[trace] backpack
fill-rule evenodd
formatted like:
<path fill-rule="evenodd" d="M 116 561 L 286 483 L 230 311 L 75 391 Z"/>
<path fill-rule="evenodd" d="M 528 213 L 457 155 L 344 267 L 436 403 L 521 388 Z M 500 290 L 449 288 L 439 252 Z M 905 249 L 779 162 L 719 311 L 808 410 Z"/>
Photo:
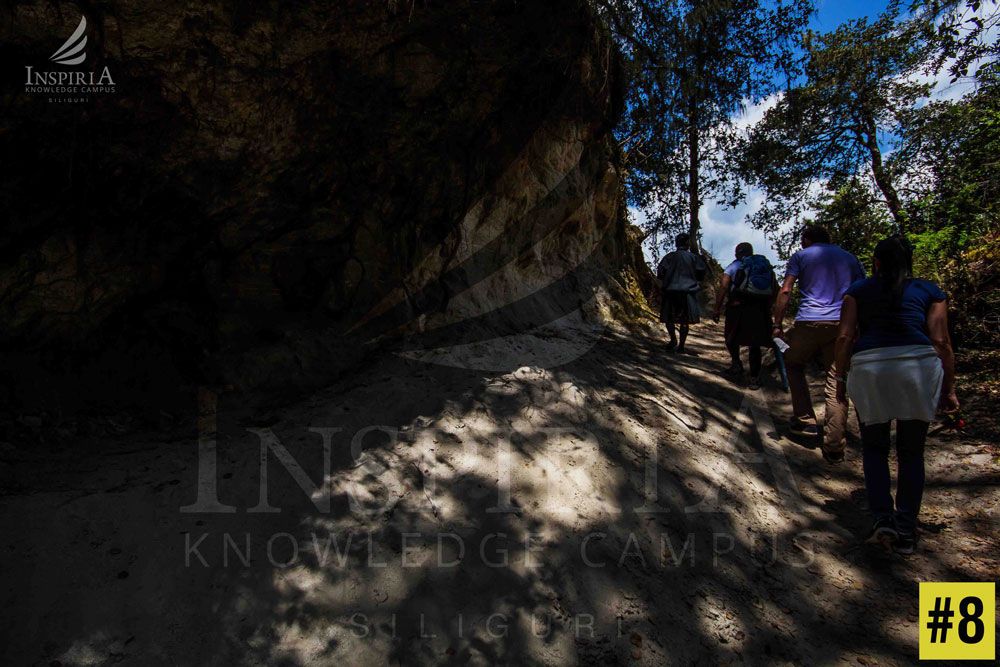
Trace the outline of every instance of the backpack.
<path fill-rule="evenodd" d="M 772 267 L 768 259 L 760 255 L 752 255 L 742 259 L 740 267 L 733 281 L 733 292 L 739 294 L 749 296 L 769 297 L 773 295 L 774 276 Z"/>

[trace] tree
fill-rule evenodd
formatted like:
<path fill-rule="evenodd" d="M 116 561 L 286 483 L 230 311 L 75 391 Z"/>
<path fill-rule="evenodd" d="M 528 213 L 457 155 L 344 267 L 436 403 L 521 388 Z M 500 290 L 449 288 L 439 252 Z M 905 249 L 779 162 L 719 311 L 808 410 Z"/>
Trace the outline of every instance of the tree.
<path fill-rule="evenodd" d="M 731 182 L 728 159 L 734 146 L 733 115 L 743 104 L 761 99 L 783 83 L 776 73 L 783 73 L 787 82 L 796 71 L 796 41 L 812 11 L 812 0 L 597 0 L 622 47 L 633 77 L 627 102 L 627 114 L 617 129 L 626 173 L 626 187 L 629 203 L 645 210 L 648 216 L 647 231 L 655 235 L 686 229 L 697 251 L 700 247 L 700 209 L 706 196 L 720 195 Z"/>
<path fill-rule="evenodd" d="M 888 213 L 878 200 L 876 193 L 868 180 L 854 176 L 847 179 L 838 179 L 828 183 L 823 197 L 816 201 L 815 207 L 817 212 L 811 222 L 825 227 L 844 249 L 865 260 L 871 257 L 876 243 L 886 236 L 886 230 L 891 228 L 892 222 Z"/>
<path fill-rule="evenodd" d="M 930 85 L 912 79 L 926 58 L 921 44 L 899 28 L 891 11 L 870 24 L 866 19 L 848 22 L 829 34 L 806 34 L 805 45 L 807 56 L 804 83 L 789 89 L 781 100 L 752 131 L 741 166 L 747 179 L 762 184 L 769 201 L 753 223 L 772 232 L 780 223 L 776 216 L 796 216 L 804 207 L 811 189 L 826 181 L 851 178 L 867 167 L 897 227 L 906 230 L 907 216 L 895 184 L 893 171 L 884 158 L 883 147 L 897 135 L 904 115 L 930 92 Z"/>
<path fill-rule="evenodd" d="M 915 111 L 903 134 L 903 146 L 895 159 L 900 169 L 910 176 L 914 225 L 915 269 L 920 275 L 938 281 L 949 294 L 957 328 L 965 344 L 1000 345 L 1000 156 L 1000 66 L 993 64 L 979 69 L 977 90 L 963 99 L 952 102 L 935 102 Z"/>
<path fill-rule="evenodd" d="M 975 74 L 974 68 L 983 60 L 996 60 L 1000 54 L 1000 43 L 996 38 L 996 32 L 1000 24 L 1000 4 L 995 0 L 915 0 L 913 7 L 913 17 L 908 23 L 916 39 L 923 41 L 933 49 L 933 56 L 930 63 L 932 72 L 940 72 L 946 65 L 954 81 Z"/>
<path fill-rule="evenodd" d="M 894 157 L 894 167 L 908 178 L 908 192 L 916 231 L 937 230 L 958 223 L 971 234 L 978 235 L 997 228 L 1000 223 L 1000 66 L 994 64 L 981 70 L 978 89 L 959 101 L 935 101 L 913 110 L 901 128 L 900 145 Z"/>

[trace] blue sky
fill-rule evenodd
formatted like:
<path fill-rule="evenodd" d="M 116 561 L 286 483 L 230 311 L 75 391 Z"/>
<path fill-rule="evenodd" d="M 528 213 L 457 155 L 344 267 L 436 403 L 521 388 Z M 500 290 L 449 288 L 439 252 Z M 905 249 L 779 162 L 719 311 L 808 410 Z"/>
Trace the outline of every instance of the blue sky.
<path fill-rule="evenodd" d="M 702 245 L 725 266 L 731 258 L 736 244 L 746 239 L 754 244 L 756 251 L 769 257 L 773 263 L 778 263 L 777 253 L 762 233 L 749 227 L 745 221 L 749 206 L 754 206 L 755 193 L 750 193 L 747 205 L 727 210 L 710 201 L 706 203 L 702 215 L 708 217 Z M 885 10 L 889 0 L 816 0 L 817 13 L 811 23 L 811 28 L 821 33 L 832 31 L 846 21 L 863 17 L 875 17 Z M 747 110 L 748 121 L 757 121 L 767 106 L 766 102 L 762 107 Z"/>
<path fill-rule="evenodd" d="M 747 241 L 753 244 L 755 251 L 768 257 L 775 265 L 780 265 L 777 253 L 763 233 L 749 226 L 746 221 L 749 216 L 758 210 L 763 201 L 761 190 L 750 189 L 746 194 L 744 203 L 734 209 L 726 209 L 710 199 L 704 202 L 700 214 L 704 248 L 711 253 L 725 266 L 732 261 L 734 248 L 738 243 Z M 812 20 L 811 27 L 817 31 L 827 32 L 833 30 L 846 21 L 863 17 L 875 17 L 885 10 L 889 0 L 816 0 L 817 13 Z M 968 78 L 952 83 L 947 68 L 936 74 L 916 75 L 918 80 L 931 84 L 931 100 L 958 100 L 974 88 L 974 81 Z M 738 127 L 747 128 L 760 120 L 766 111 L 781 98 L 774 95 L 752 106 L 733 119 Z M 641 225 L 644 220 L 643 212 L 631 208 L 633 221 Z M 983 39 L 989 40 L 1000 39 L 1000 30 L 995 30 Z M 654 257 L 651 247 L 643 247 L 647 258 L 651 262 Z M 796 224 L 801 221 L 789 220 L 788 224 Z M 995 6 L 996 0 L 988 3 Z"/>
<path fill-rule="evenodd" d="M 731 261 L 736 243 L 748 241 L 753 244 L 756 251 L 770 258 L 774 263 L 778 263 L 777 253 L 762 233 L 746 224 L 746 216 L 760 204 L 759 192 L 749 192 L 746 203 L 734 209 L 726 209 L 709 200 L 704 203 L 701 214 L 704 248 L 715 256 L 724 266 Z M 845 21 L 866 16 L 876 16 L 883 11 L 889 0 L 817 0 L 817 13 L 810 25 L 815 31 L 830 32 Z M 766 102 L 748 109 L 740 121 L 748 125 L 759 120 L 770 104 Z M 637 222 L 642 220 L 641 213 L 633 209 L 633 216 Z M 647 259 L 653 259 L 647 247 Z"/>
<path fill-rule="evenodd" d="M 884 10 L 889 2 L 885 0 L 817 0 L 818 15 L 813 19 L 812 26 L 815 30 L 830 31 L 845 21 L 865 16 L 875 16 Z"/>

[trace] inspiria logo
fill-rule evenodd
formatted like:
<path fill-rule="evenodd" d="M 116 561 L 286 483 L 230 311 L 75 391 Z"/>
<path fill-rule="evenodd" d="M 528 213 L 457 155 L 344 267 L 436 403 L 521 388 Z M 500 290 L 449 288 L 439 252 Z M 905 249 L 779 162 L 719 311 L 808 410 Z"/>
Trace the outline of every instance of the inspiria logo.
<path fill-rule="evenodd" d="M 83 63 L 86 58 L 85 50 L 88 39 L 86 33 L 87 23 L 85 15 L 81 17 L 80 23 L 74 32 L 59 49 L 50 56 L 50 60 L 58 64 L 65 65 L 77 65 Z"/>
<path fill-rule="evenodd" d="M 49 95 L 49 102 L 86 102 L 95 94 L 106 94 L 116 92 L 116 85 L 108 67 L 104 66 L 100 72 L 80 70 L 37 71 L 33 66 L 26 66 L 25 93 Z M 79 24 L 71 35 L 48 59 L 54 63 L 66 67 L 71 67 L 84 64 L 87 58 L 88 37 L 87 32 L 88 23 L 85 16 L 81 16 Z"/>

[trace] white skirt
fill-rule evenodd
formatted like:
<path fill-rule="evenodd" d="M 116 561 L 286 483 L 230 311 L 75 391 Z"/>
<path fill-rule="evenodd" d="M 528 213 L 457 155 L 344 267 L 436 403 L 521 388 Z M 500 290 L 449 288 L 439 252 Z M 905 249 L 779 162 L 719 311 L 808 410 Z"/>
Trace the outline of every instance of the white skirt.
<path fill-rule="evenodd" d="M 896 420 L 917 420 L 931 422 L 936 416 L 944 374 L 942 364 L 934 348 L 928 345 L 910 345 L 867 350 L 853 355 L 847 382 L 847 392 L 856 407 L 861 424 L 875 424 Z"/>

